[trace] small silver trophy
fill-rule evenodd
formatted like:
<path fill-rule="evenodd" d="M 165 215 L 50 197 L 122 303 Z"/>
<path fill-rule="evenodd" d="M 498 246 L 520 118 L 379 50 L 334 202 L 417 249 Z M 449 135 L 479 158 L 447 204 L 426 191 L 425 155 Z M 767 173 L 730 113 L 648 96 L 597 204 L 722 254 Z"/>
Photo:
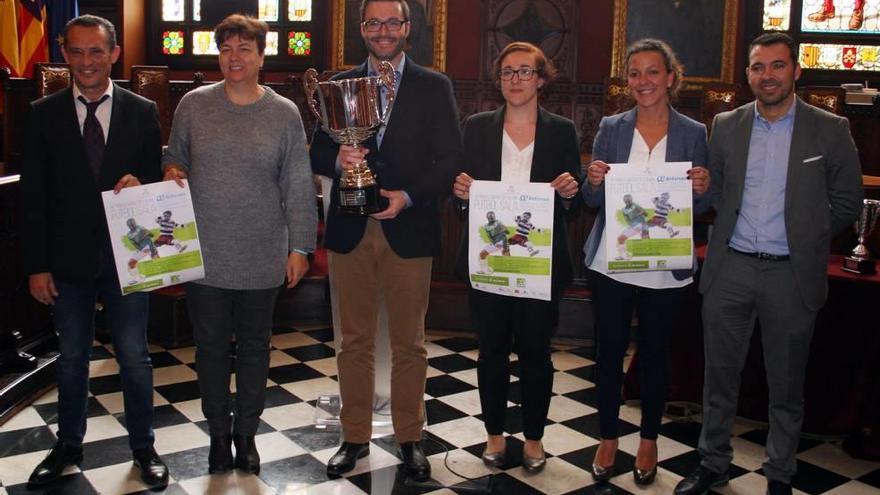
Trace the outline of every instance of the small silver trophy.
<path fill-rule="evenodd" d="M 872 232 L 880 214 L 880 200 L 864 199 L 864 204 L 859 218 L 855 224 L 855 228 L 859 244 L 852 250 L 852 256 L 844 258 L 842 269 L 849 272 L 860 274 L 871 274 L 876 273 L 876 267 L 875 260 L 870 258 L 870 252 L 866 245 L 868 239 Z"/>
<path fill-rule="evenodd" d="M 393 65 L 383 60 L 377 69 L 380 75 L 319 82 L 316 69 L 308 69 L 304 74 L 304 87 L 309 108 L 321 123 L 325 132 L 337 143 L 358 147 L 370 137 L 380 127 L 386 124 L 395 98 Z M 368 215 L 382 209 L 379 203 L 379 188 L 374 174 L 364 159 L 349 171 L 343 171 L 337 189 L 339 207 L 342 212 L 355 215 Z M 385 87 L 387 105 L 383 113 L 379 89 Z"/>

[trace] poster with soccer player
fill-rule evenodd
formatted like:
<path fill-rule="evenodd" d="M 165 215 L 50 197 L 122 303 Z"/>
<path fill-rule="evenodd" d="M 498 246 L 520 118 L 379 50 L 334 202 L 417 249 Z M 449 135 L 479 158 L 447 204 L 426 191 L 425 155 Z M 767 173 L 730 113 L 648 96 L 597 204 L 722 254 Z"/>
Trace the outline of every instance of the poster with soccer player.
<path fill-rule="evenodd" d="M 690 161 L 647 165 L 643 164 L 611 164 L 605 179 L 605 246 L 608 272 L 628 272 L 685 269 L 693 267 L 693 237 L 692 188 L 686 172 L 692 167 Z"/>
<path fill-rule="evenodd" d="M 552 263 L 552 231 L 554 215 L 554 189 L 546 183 L 509 184 L 496 181 L 474 181 L 470 188 L 468 237 L 469 277 L 471 284 L 475 289 L 508 296 L 550 300 Z"/>
<path fill-rule="evenodd" d="M 185 187 L 181 188 L 172 181 L 161 182 L 123 189 L 117 194 L 106 190 L 102 195 L 120 285 L 123 295 L 139 291 L 151 291 L 159 288 L 204 278 L 204 268 L 188 181 L 184 181 Z"/>

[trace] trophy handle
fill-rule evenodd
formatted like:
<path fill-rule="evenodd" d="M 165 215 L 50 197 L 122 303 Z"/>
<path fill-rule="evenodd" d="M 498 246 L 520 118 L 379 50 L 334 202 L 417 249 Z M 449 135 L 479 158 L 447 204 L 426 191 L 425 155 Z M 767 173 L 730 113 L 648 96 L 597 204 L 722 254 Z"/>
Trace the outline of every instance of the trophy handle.
<path fill-rule="evenodd" d="M 304 72 L 303 79 L 303 84 L 305 92 L 305 96 L 308 107 L 318 120 L 320 122 L 326 127 L 326 126 L 317 108 L 317 102 L 315 99 L 315 94 L 318 89 L 318 72 L 313 68 L 309 68 Z"/>
<path fill-rule="evenodd" d="M 392 109 L 395 99 L 395 73 L 394 68 L 390 62 L 386 61 L 381 61 L 378 68 L 379 77 L 386 90 L 386 96 L 387 104 L 381 119 L 381 124 L 386 125 Z"/>

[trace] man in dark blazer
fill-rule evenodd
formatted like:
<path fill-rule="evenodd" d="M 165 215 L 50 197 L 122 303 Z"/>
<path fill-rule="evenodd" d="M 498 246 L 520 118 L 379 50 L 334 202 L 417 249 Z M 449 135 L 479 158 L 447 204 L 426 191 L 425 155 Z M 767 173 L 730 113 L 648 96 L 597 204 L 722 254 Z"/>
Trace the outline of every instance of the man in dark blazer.
<path fill-rule="evenodd" d="M 402 0 L 363 0 L 361 7 L 361 33 L 370 54 L 365 64 L 337 76 L 338 80 L 373 74 L 381 60 L 390 62 L 395 68 L 396 96 L 387 126 L 381 129 L 359 149 L 335 144 L 322 129 L 315 133 L 310 153 L 314 172 L 334 179 L 324 244 L 330 251 L 331 273 L 338 289 L 342 339 L 338 362 L 344 436 L 341 448 L 328 464 L 328 473 L 335 476 L 353 469 L 357 459 L 369 454 L 374 388 L 374 352 L 380 293 L 387 309 L 392 354 L 391 401 L 393 426 L 408 475 L 420 481 L 430 477 L 430 466 L 419 445 L 424 421 L 423 397 L 428 359 L 424 344 L 424 320 L 427 309 L 433 256 L 440 252 L 441 230 L 437 197 L 448 192 L 461 153 L 461 135 L 450 80 L 443 75 L 417 65 L 402 52 L 410 29 L 408 4 Z M 349 170 L 364 157 L 377 175 L 382 195 L 387 201 L 387 208 L 368 217 L 346 215 L 338 211 L 337 189 L 341 170 Z"/>
<path fill-rule="evenodd" d="M 127 427 L 135 465 L 148 486 L 167 484 L 167 469 L 153 448 L 154 436 L 152 428 L 153 407 L 152 370 L 146 339 L 149 294 L 140 292 L 125 296 L 121 295 L 100 193 L 160 180 L 161 140 L 156 105 L 110 82 L 110 70 L 120 53 L 113 24 L 103 18 L 87 15 L 72 20 L 65 26 L 63 52 L 74 80 L 72 87 L 32 103 L 22 175 L 23 209 L 23 258 L 32 296 L 42 303 L 53 306 L 53 322 L 59 337 L 58 384 L 58 441 L 45 460 L 38 465 L 29 479 L 30 486 L 44 486 L 59 479 L 65 467 L 81 463 L 86 421 L 90 353 L 93 341 L 95 301 L 99 297 L 105 307 L 121 376 Z"/>
<path fill-rule="evenodd" d="M 729 438 L 736 410 L 741 375 L 756 317 L 760 321 L 769 393 L 769 430 L 766 447 L 768 458 L 763 466 L 770 494 L 790 494 L 803 415 L 804 377 L 816 315 L 826 299 L 829 244 L 833 236 L 852 225 L 860 212 L 863 194 L 858 153 L 849 131 L 847 120 L 804 103 L 793 92 L 800 73 L 795 42 L 785 33 L 767 33 L 756 38 L 749 47 L 748 81 L 757 101 L 716 116 L 710 142 L 709 160 L 716 217 L 701 281 L 706 368 L 703 395 L 702 430 L 699 443 L 702 465 L 676 487 L 675 494 L 700 494 L 727 482 L 729 465 L 733 456 Z"/>

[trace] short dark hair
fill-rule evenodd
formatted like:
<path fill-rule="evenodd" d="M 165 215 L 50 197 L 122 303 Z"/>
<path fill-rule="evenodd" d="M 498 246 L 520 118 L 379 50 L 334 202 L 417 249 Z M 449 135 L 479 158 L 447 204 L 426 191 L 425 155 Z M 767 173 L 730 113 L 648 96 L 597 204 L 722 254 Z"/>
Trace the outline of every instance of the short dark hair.
<path fill-rule="evenodd" d="M 536 71 L 539 77 L 544 79 L 545 83 L 541 90 L 545 89 L 549 84 L 557 75 L 557 71 L 553 63 L 540 48 L 533 44 L 527 42 L 518 41 L 510 43 L 504 47 L 498 55 L 493 64 L 493 78 L 496 82 L 500 81 L 501 64 L 508 55 L 515 52 L 526 52 L 534 55 L 536 63 Z"/>
<path fill-rule="evenodd" d="M 85 14 L 69 20 L 64 27 L 63 36 L 66 41 L 70 29 L 75 26 L 84 27 L 98 27 L 104 29 L 108 46 L 111 51 L 115 49 L 117 45 L 116 29 L 114 25 L 108 20 L 102 17 L 89 14 Z"/>
<path fill-rule="evenodd" d="M 239 14 L 233 14 L 228 16 L 216 26 L 214 35 L 216 45 L 219 50 L 223 42 L 234 36 L 239 36 L 240 39 L 257 42 L 258 52 L 261 56 L 265 51 L 268 26 L 265 22 L 250 16 Z"/>
<path fill-rule="evenodd" d="M 667 72 L 674 74 L 674 79 L 672 85 L 668 90 L 668 93 L 671 98 L 676 98 L 681 86 L 684 72 L 684 68 L 677 58 L 672 48 L 665 42 L 659 39 L 645 38 L 633 42 L 627 49 L 625 60 L 625 69 L 628 74 L 629 70 L 629 63 L 631 58 L 634 54 L 649 51 L 655 52 L 660 54 L 663 60 Z"/>
<path fill-rule="evenodd" d="M 365 21 L 365 12 L 368 4 L 372 3 L 381 2 L 391 2 L 400 3 L 405 22 L 410 20 L 410 11 L 409 4 L 404 0 L 362 0 L 359 11 L 361 22 Z"/>
<path fill-rule="evenodd" d="M 748 53 L 749 57 L 754 48 L 757 46 L 768 46 L 778 44 L 783 44 L 788 47 L 791 61 L 796 64 L 798 63 L 797 56 L 798 49 L 795 41 L 789 34 L 782 32 L 765 32 L 757 37 L 749 44 Z"/>

